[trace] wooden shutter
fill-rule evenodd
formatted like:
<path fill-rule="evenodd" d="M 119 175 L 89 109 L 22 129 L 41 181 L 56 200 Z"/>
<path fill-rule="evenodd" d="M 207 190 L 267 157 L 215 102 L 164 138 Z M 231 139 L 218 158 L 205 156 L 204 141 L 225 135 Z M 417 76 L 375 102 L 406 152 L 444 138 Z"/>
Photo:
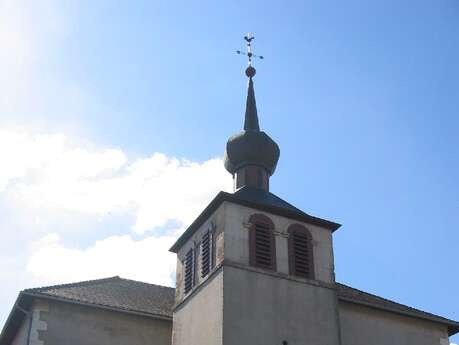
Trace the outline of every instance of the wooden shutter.
<path fill-rule="evenodd" d="M 251 216 L 251 222 L 252 224 L 250 232 L 250 257 L 251 265 L 264 269 L 275 270 L 276 266 L 275 257 L 275 242 L 273 232 L 273 223 L 265 216 L 259 215 Z"/>
<path fill-rule="evenodd" d="M 194 258 L 193 249 L 190 249 L 186 255 L 184 264 L 185 268 L 184 289 L 185 294 L 187 294 L 193 288 L 194 282 Z"/>
<path fill-rule="evenodd" d="M 298 225 L 299 226 L 293 226 L 289 231 L 289 257 L 290 273 L 293 275 L 308 278 L 313 278 L 313 258 L 311 236 L 307 229 L 303 227 Z"/>
<path fill-rule="evenodd" d="M 209 273 L 212 267 L 212 233 L 209 231 L 203 235 L 201 242 L 201 277 L 206 277 Z"/>

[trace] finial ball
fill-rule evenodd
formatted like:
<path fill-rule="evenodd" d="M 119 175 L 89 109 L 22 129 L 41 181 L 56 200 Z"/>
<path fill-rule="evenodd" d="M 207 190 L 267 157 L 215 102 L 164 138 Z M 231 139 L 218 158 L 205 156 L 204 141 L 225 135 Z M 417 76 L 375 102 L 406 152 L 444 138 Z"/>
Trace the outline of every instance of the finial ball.
<path fill-rule="evenodd" d="M 256 69 L 254 67 L 250 66 L 248 66 L 245 72 L 246 76 L 250 78 L 252 78 L 256 73 Z"/>

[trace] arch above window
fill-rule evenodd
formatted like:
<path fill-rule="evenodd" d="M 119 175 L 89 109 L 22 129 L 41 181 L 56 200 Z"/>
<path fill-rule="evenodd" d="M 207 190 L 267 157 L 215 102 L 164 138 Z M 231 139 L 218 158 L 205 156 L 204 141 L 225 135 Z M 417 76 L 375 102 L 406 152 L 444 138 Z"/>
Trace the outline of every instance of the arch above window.
<path fill-rule="evenodd" d="M 303 226 L 299 224 L 294 224 L 288 227 L 288 233 L 289 267 L 290 274 L 293 275 L 310 279 L 314 279 L 314 269 L 313 254 L 312 237 L 309 231 Z"/>
<path fill-rule="evenodd" d="M 261 268 L 274 271 L 276 270 L 276 253 L 274 233 L 273 234 L 274 225 L 270 218 L 262 214 L 255 214 L 250 217 L 249 222 L 250 223 L 249 248 L 250 265 Z"/>

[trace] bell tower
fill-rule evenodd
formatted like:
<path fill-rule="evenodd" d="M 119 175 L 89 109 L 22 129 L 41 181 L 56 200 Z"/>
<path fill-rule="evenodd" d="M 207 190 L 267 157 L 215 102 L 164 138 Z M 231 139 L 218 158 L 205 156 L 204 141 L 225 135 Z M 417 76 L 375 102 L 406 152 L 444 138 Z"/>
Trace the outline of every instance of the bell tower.
<path fill-rule="evenodd" d="M 234 182 L 234 193 L 220 192 L 202 212 L 169 250 L 177 254 L 176 289 L 176 302 L 173 315 L 173 345 L 238 345 L 242 344 L 259 345 L 341 345 L 336 289 L 335 285 L 332 234 L 341 226 L 337 223 L 309 215 L 270 192 L 269 179 L 274 172 L 281 152 L 276 142 L 260 129 L 253 82 L 256 71 L 252 64 L 253 55 L 251 44 L 253 37 L 248 35 L 245 39 L 247 43 L 249 62 L 246 72 L 248 87 L 243 130 L 230 138 L 226 146 L 224 161 L 225 168 L 232 174 Z"/>

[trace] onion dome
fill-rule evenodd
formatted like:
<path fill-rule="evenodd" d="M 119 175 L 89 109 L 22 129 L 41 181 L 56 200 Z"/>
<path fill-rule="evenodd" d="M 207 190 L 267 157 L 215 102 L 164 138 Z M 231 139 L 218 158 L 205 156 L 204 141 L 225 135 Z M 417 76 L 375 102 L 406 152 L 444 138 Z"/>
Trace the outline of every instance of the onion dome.
<path fill-rule="evenodd" d="M 245 72 L 248 78 L 248 88 L 246 104 L 244 127 L 242 131 L 230 137 L 227 143 L 224 161 L 224 165 L 227 171 L 234 175 L 239 170 L 248 166 L 254 166 L 262 168 L 266 171 L 269 177 L 274 173 L 280 154 L 280 150 L 276 142 L 272 139 L 264 132 L 260 131 L 253 82 L 253 78 L 256 73 L 255 68 L 249 65 Z"/>

